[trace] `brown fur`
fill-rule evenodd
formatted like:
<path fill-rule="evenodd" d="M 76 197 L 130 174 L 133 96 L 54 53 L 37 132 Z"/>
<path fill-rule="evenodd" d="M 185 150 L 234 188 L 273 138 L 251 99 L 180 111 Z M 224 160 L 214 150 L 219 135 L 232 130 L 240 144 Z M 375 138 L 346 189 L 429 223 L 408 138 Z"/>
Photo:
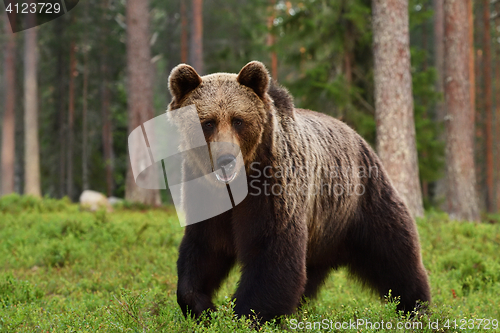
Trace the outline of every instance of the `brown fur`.
<path fill-rule="evenodd" d="M 242 264 L 242 276 L 235 295 L 236 301 L 235 312 L 239 315 L 249 315 L 253 309 L 260 319 L 268 320 L 280 315 L 292 313 L 302 297 L 314 297 L 331 268 L 347 265 L 351 272 L 384 296 L 392 288 L 392 294 L 401 297 L 400 309 L 412 310 L 417 300 L 430 301 L 430 292 L 426 273 L 422 263 L 416 226 L 403 202 L 393 187 L 378 157 L 364 140 L 344 123 L 326 115 L 307 110 L 294 108 L 293 101 L 286 90 L 271 82 L 264 66 L 258 62 L 250 62 L 237 75 L 221 73 L 199 77 L 188 65 L 180 65 L 173 69 L 170 79 L 170 87 L 173 97 L 169 110 L 195 104 L 202 124 L 208 121 L 214 122 L 214 129 L 205 131 L 206 142 L 226 141 L 235 143 L 241 147 L 251 192 L 244 201 L 230 211 L 203 222 L 188 226 L 179 251 L 178 270 L 178 301 L 185 314 L 189 311 L 198 316 L 205 310 L 214 308 L 211 298 L 236 261 Z M 288 191 L 264 196 L 265 182 Z M 364 188 L 365 193 L 349 195 L 346 190 L 350 188 Z M 360 168 L 372 172 L 368 177 L 360 177 Z M 234 119 L 242 120 L 244 126 L 234 127 Z M 345 193 L 331 192 L 342 187 Z"/>

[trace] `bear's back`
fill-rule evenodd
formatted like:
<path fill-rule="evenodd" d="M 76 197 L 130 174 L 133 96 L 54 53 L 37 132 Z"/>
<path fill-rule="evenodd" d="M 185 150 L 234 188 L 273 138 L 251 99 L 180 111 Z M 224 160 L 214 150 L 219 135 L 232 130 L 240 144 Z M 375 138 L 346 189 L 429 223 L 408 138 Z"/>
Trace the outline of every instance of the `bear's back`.
<path fill-rule="evenodd" d="M 328 115 L 305 109 L 294 108 L 293 113 L 288 109 L 277 109 L 277 129 L 274 134 L 276 163 L 284 172 L 283 182 L 282 186 L 292 190 L 287 191 L 287 207 L 282 207 L 290 213 L 297 209 L 304 209 L 306 214 L 310 240 L 317 238 L 322 240 L 309 243 L 320 247 L 322 242 L 329 243 L 333 240 L 324 239 L 324 235 L 340 235 L 356 212 L 361 196 L 356 194 L 355 189 L 361 194 L 364 180 L 359 177 L 360 168 L 366 168 L 360 152 L 360 145 L 369 146 L 352 128 L 343 122 Z"/>

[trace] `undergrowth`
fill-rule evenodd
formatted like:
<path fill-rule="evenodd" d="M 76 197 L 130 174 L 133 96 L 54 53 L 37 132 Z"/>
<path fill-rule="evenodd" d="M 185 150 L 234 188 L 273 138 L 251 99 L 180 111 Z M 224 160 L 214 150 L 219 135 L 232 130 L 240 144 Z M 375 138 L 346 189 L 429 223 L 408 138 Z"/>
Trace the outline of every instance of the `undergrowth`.
<path fill-rule="evenodd" d="M 68 200 L 41 199 L 10 195 L 0 198 L 0 332 L 250 332 L 324 332 L 333 331 L 364 332 L 383 332 L 396 331 L 399 323 L 404 332 L 495 332 L 491 320 L 500 320 L 500 263 L 498 257 L 500 250 L 500 218 L 494 215 L 485 217 L 485 223 L 476 224 L 449 220 L 446 214 L 428 212 L 426 218 L 418 220 L 424 265 L 428 271 L 432 290 L 433 301 L 427 310 L 420 310 L 411 316 L 396 312 L 397 300 L 390 297 L 382 300 L 350 278 L 347 272 L 341 269 L 331 274 L 317 299 L 308 301 L 294 314 L 260 326 L 249 318 L 236 318 L 233 311 L 234 303 L 231 298 L 237 284 L 239 273 L 238 268 L 234 269 L 216 296 L 217 311 L 197 321 L 190 318 L 185 319 L 176 302 L 176 269 L 177 251 L 183 232 L 172 208 L 155 209 L 124 204 L 110 213 L 105 211 L 92 212 L 82 211 Z M 485 319 L 490 320 L 489 329 L 484 329 Z M 360 324 L 353 329 L 352 322 Z"/>

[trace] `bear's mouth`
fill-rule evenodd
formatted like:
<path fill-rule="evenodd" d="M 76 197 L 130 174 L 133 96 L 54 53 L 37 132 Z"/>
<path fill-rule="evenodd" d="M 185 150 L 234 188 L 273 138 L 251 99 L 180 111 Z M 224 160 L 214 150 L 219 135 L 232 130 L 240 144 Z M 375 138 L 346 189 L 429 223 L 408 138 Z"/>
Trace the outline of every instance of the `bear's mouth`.
<path fill-rule="evenodd" d="M 219 182 L 228 183 L 235 179 L 237 174 L 236 169 L 237 160 L 233 157 L 229 159 L 227 159 L 221 163 L 219 163 L 219 168 L 215 172 L 216 177 Z"/>
<path fill-rule="evenodd" d="M 231 174 L 224 172 L 224 171 L 223 167 L 222 169 L 216 171 L 215 174 L 218 181 L 221 182 L 226 183 L 226 184 L 232 181 L 236 178 L 237 173 L 233 171 Z"/>

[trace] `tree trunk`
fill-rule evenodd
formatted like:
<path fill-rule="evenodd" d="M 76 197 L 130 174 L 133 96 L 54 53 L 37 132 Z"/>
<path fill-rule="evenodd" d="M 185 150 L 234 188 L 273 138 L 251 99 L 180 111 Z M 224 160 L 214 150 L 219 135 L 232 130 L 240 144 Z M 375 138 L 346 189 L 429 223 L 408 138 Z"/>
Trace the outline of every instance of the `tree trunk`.
<path fill-rule="evenodd" d="M 57 65 L 56 72 L 57 82 L 56 86 L 57 88 L 56 113 L 58 116 L 58 138 L 59 142 L 58 171 L 59 178 L 58 189 L 58 193 L 59 197 L 63 197 L 66 193 L 66 145 L 67 141 L 66 134 L 66 129 L 67 125 L 66 118 L 66 106 L 65 106 L 67 82 L 65 79 L 66 75 L 67 64 L 64 56 L 65 44 L 61 43 L 57 45 Z M 63 33 L 65 22 L 65 16 L 55 20 L 54 27 L 54 33 L 58 40 L 63 40 Z"/>
<path fill-rule="evenodd" d="M 275 0 L 270 0 L 269 13 L 267 25 L 268 28 L 267 45 L 270 48 L 274 45 L 275 41 L 275 37 L 272 32 L 274 20 L 275 18 Z M 273 79 L 278 80 L 278 71 L 277 56 L 275 51 L 271 51 L 270 55 L 271 59 L 271 75 Z"/>
<path fill-rule="evenodd" d="M 483 75 L 483 68 L 484 64 L 482 39 L 483 35 L 483 30 L 482 13 L 479 17 L 475 17 L 473 22 L 474 38 L 474 46 L 471 47 L 474 61 L 470 62 L 475 66 L 470 68 L 475 82 L 473 91 L 475 96 L 472 100 L 473 105 L 472 109 L 474 114 L 475 119 L 474 134 L 475 132 L 474 143 L 474 150 L 476 185 L 476 189 L 478 197 L 478 207 L 479 211 L 486 209 L 485 203 L 487 199 L 486 188 L 486 159 L 485 161 L 486 152 L 485 148 L 484 117 L 484 106 Z M 475 45 L 477 39 L 478 49 Z M 470 7 L 472 11 L 474 9 Z"/>
<path fill-rule="evenodd" d="M 412 80 L 410 69 L 408 2 L 404 0 L 373 0 L 372 5 L 373 12 L 375 104 L 376 110 L 377 138 L 377 151 L 395 187 L 405 201 L 410 211 L 413 216 L 423 216 L 423 207 L 418 170 L 418 160 L 416 147 L 413 111 Z"/>
<path fill-rule="evenodd" d="M 483 81 L 484 55 L 482 42 L 484 34 L 483 33 L 484 25 L 482 21 L 482 12 L 478 11 L 480 15 L 474 15 L 474 19 L 470 18 L 471 26 L 473 31 L 474 39 L 470 39 L 471 45 L 471 53 L 473 56 L 470 63 L 476 67 L 470 67 L 471 75 L 474 75 L 474 80 L 471 80 L 471 85 L 474 96 L 472 97 L 473 109 L 475 120 L 475 125 L 474 150 L 476 173 L 476 192 L 478 196 L 478 207 L 479 211 L 486 210 L 487 193 L 486 186 L 486 159 L 485 124 L 484 114 L 485 106 Z M 472 17 L 475 10 L 474 5 L 469 5 L 469 17 Z M 478 47 L 476 50 L 476 41 L 477 40 Z"/>
<path fill-rule="evenodd" d="M 497 143 L 500 142 L 500 39 L 499 42 L 495 43 L 496 47 L 496 67 L 495 71 L 496 83 L 496 140 L 497 144 L 495 145 L 497 153 L 496 164 L 497 175 L 496 196 L 496 211 L 500 213 L 500 144 Z M 500 20 L 497 19 L 496 25 L 500 27 Z M 500 2 L 499 4 L 497 13 L 500 10 Z M 500 34 L 497 34 L 497 38 L 500 38 Z M 496 16 L 499 18 L 500 16 Z"/>
<path fill-rule="evenodd" d="M 66 194 L 73 200 L 73 178 L 74 138 L 74 113 L 75 103 L 74 99 L 75 89 L 76 63 L 76 46 L 74 40 L 70 43 L 70 62 L 69 85 L 68 126 L 67 137 L 68 135 L 67 158 L 67 177 L 66 186 L 67 184 Z"/>
<path fill-rule="evenodd" d="M 496 196 L 496 211 L 500 213 L 500 144 L 497 143 L 500 142 L 500 42 L 497 46 L 496 59 L 497 57 L 495 74 L 496 78 L 496 94 L 497 98 L 496 103 L 496 138 L 497 136 L 496 143 L 497 141 L 496 148 L 497 153 L 496 164 L 497 175 Z"/>
<path fill-rule="evenodd" d="M 190 59 L 190 63 L 200 75 L 204 75 L 203 48 L 203 0 L 192 0 L 192 18 L 191 41 L 191 46 L 189 54 Z"/>
<path fill-rule="evenodd" d="M 25 177 L 24 186 L 24 194 L 34 195 L 39 197 L 41 196 L 40 179 L 40 164 L 39 149 L 38 126 L 38 95 L 37 66 L 38 60 L 37 39 L 36 14 L 29 13 L 27 16 L 27 26 L 34 26 L 24 32 L 25 38 L 24 61 L 24 130 L 25 137 L 24 162 Z"/>
<path fill-rule="evenodd" d="M 452 219 L 479 221 L 479 213 L 476 189 L 474 154 L 474 113 L 472 107 L 470 73 L 470 39 L 469 35 L 470 29 L 467 2 L 456 0 L 444 0 L 445 22 L 445 100 L 446 114 L 445 118 L 446 134 L 447 199 L 447 211 Z"/>
<path fill-rule="evenodd" d="M 128 89 L 128 129 L 129 133 L 137 127 L 142 125 L 146 121 L 154 117 L 153 104 L 152 77 L 150 57 L 149 32 L 149 1 L 145 0 L 128 0 L 126 9 L 127 21 L 127 65 L 128 75 L 127 79 Z M 154 190 L 142 189 L 136 185 L 129 161 L 126 183 L 126 199 L 132 201 L 153 205 L 157 205 L 161 204 L 159 190 Z"/>
<path fill-rule="evenodd" d="M 422 30 L 421 34 L 422 38 L 422 49 L 428 52 L 428 33 L 426 24 L 422 24 Z M 429 184 L 427 180 L 422 179 L 421 186 L 423 201 L 429 200 Z M 428 69 L 428 58 L 429 57 L 425 56 L 422 66 L 423 71 L 426 72 Z M 426 107 L 423 111 L 422 116 L 423 120 L 428 118 L 428 111 Z M 424 160 L 427 159 L 427 151 L 423 150 L 422 153 L 422 157 Z M 427 97 L 424 97 L 422 101 L 424 105 L 428 105 Z M 422 9 L 424 12 L 427 11 L 427 4 L 424 3 Z"/>
<path fill-rule="evenodd" d="M 181 63 L 187 63 L 188 59 L 188 18 L 186 2 L 185 0 L 181 0 L 181 7 L 180 11 L 181 19 Z"/>
<path fill-rule="evenodd" d="M 467 0 L 467 15 L 470 29 L 468 33 L 469 45 L 469 71 L 470 87 L 470 91 L 471 107 L 473 111 L 471 114 L 471 118 L 474 123 L 475 112 L 476 108 L 476 88 L 475 65 L 475 58 L 474 35 L 474 7 L 473 0 Z"/>
<path fill-rule="evenodd" d="M 102 130 L 101 134 L 102 138 L 103 152 L 103 157 L 105 168 L 106 190 L 107 197 L 113 196 L 114 186 L 113 171 L 114 166 L 113 151 L 112 120 L 110 106 L 109 69 L 108 71 L 109 55 L 108 47 L 106 40 L 109 31 L 107 27 L 108 23 L 105 18 L 107 16 L 103 14 L 102 21 L 103 33 L 101 37 L 100 68 L 101 81 L 100 84 L 101 106 Z M 106 2 L 101 3 L 104 13 L 108 13 L 108 6 Z"/>
<path fill-rule="evenodd" d="M 108 85 L 107 54 L 107 48 L 103 44 L 103 48 L 101 64 L 101 112 L 103 121 L 102 134 L 103 147 L 106 178 L 106 192 L 108 197 L 113 195 L 113 169 L 112 146 L 113 145 L 110 106 L 110 93 Z"/>
<path fill-rule="evenodd" d="M 84 52 L 83 77 L 83 89 L 82 96 L 83 100 L 82 115 L 82 130 L 83 134 L 82 151 L 82 186 L 83 190 L 87 190 L 91 187 L 89 186 L 88 165 L 88 126 L 87 122 L 88 116 L 88 102 L 87 104 L 88 93 L 88 32 L 87 34 L 88 29 L 87 24 L 89 23 L 88 16 L 88 0 L 84 6 L 84 10 L 85 24 L 83 52 Z"/>
<path fill-rule="evenodd" d="M 488 212 L 493 213 L 494 211 L 494 188 L 493 143 L 493 118 L 492 95 L 492 78 L 491 71 L 492 67 L 491 48 L 490 14 L 489 5 L 489 0 L 483 0 L 483 21 L 484 25 L 483 40 L 484 54 L 483 69 L 484 91 L 485 120 L 486 158 L 486 208 Z"/>
<path fill-rule="evenodd" d="M 15 155 L 15 83 L 16 73 L 15 69 L 16 41 L 15 35 L 12 31 L 8 18 L 5 16 L 3 17 L 6 40 L 4 51 L 4 68 L 5 82 L 4 101 L 5 99 L 2 127 L 2 152 L 1 167 L 2 189 L 1 194 L 4 195 L 14 192 L 14 177 Z"/>
<path fill-rule="evenodd" d="M 83 81 L 83 91 L 82 96 L 83 100 L 82 115 L 82 134 L 83 138 L 82 147 L 82 184 L 83 190 L 90 189 L 88 171 L 88 153 L 89 149 L 88 144 L 88 105 L 87 101 L 88 95 L 88 53 L 86 50 L 84 56 Z"/>
<path fill-rule="evenodd" d="M 436 85 L 436 89 L 438 93 L 444 93 L 444 15 L 443 0 L 433 0 L 434 16 L 434 39 L 435 61 L 435 66 L 437 73 Z M 444 117 L 444 103 L 440 102 L 437 105 L 437 116 L 438 120 L 443 121 Z"/>
<path fill-rule="evenodd" d="M 434 16 L 434 47 L 435 53 L 434 60 L 435 60 L 434 67 L 435 65 L 437 75 L 436 80 L 436 91 L 444 96 L 444 15 L 443 0 L 433 0 Z M 435 184 L 435 191 L 434 196 L 435 202 L 439 202 L 446 197 L 446 175 L 441 179 L 437 180 Z M 440 99 L 436 104 L 436 113 L 435 117 L 438 123 L 443 123 L 444 121 L 445 113 L 444 104 Z M 439 140 L 445 142 L 444 133 L 439 136 Z"/>

